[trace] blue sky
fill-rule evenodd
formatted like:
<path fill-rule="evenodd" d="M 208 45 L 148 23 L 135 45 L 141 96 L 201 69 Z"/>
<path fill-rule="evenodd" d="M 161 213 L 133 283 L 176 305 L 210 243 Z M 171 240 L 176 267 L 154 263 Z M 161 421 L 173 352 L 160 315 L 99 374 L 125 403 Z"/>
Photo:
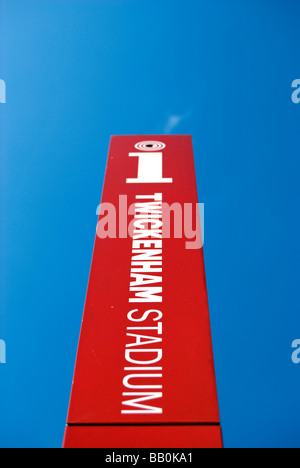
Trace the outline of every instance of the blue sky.
<path fill-rule="evenodd" d="M 299 299 L 299 201 L 300 106 L 291 103 L 292 81 L 300 77 L 299 40 L 299 2 L 291 0 L 158 0 L 0 0 L 0 76 L 7 84 L 7 104 L 0 104 L 0 281 L 0 338 L 7 343 L 7 365 L 0 365 L 0 447 L 59 447 L 62 443 L 97 220 L 96 208 L 100 200 L 110 135 L 176 133 L 193 135 L 200 203 L 205 203 L 205 257 L 217 379 L 225 447 L 299 447 L 299 402 L 300 368 L 291 362 L 291 342 L 300 338 Z"/>

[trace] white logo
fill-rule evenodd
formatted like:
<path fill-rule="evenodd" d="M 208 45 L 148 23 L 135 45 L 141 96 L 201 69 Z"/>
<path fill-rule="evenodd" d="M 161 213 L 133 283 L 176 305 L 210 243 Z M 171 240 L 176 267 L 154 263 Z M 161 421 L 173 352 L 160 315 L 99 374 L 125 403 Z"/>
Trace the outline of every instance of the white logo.
<path fill-rule="evenodd" d="M 162 150 L 166 148 L 166 146 L 164 143 L 156 141 L 143 141 L 145 142 L 140 142 L 135 145 L 135 148 L 142 151 L 148 151 L 146 152 L 154 151 L 158 151 Z"/>
<path fill-rule="evenodd" d="M 129 153 L 129 157 L 138 157 L 138 174 L 137 178 L 128 178 L 127 181 L 128 184 L 132 184 L 155 183 L 173 183 L 173 178 L 163 178 L 163 154 L 160 150 L 164 149 L 167 146 L 163 143 L 154 141 L 146 141 L 135 144 L 135 148 L 142 150 L 144 152 L 134 153 Z"/>

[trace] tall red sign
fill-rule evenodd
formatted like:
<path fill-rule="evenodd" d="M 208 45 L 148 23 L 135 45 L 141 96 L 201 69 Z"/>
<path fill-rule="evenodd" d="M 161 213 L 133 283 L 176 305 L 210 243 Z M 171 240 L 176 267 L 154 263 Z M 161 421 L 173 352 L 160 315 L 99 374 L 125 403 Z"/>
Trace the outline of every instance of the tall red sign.
<path fill-rule="evenodd" d="M 221 432 L 214 369 L 199 210 L 191 136 L 123 136 L 112 137 L 110 147 L 96 239 L 77 358 L 64 444 L 65 447 L 144 448 L 222 447 Z"/>

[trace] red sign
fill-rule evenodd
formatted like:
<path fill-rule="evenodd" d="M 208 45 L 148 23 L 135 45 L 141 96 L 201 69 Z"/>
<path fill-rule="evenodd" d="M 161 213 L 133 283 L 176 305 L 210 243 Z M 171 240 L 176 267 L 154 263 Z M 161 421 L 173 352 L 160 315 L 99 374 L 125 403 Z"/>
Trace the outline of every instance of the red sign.
<path fill-rule="evenodd" d="M 102 200 L 76 365 L 64 446 L 133 447 L 147 447 L 146 437 L 151 432 L 151 446 L 180 447 L 222 446 L 212 348 L 197 192 L 191 136 L 125 136 L 112 138 L 110 147 Z"/>

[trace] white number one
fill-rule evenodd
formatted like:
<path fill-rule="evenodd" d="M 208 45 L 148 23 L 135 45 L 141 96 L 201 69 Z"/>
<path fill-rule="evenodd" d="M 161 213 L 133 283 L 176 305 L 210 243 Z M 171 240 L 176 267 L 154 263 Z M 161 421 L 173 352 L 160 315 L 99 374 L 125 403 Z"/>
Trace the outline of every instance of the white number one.
<path fill-rule="evenodd" d="M 163 153 L 159 152 L 155 153 L 147 152 L 149 153 L 130 153 L 129 156 L 132 157 L 139 157 L 138 170 L 138 177 L 135 179 L 127 179 L 127 183 L 172 183 L 174 179 L 170 178 L 163 178 Z"/>

